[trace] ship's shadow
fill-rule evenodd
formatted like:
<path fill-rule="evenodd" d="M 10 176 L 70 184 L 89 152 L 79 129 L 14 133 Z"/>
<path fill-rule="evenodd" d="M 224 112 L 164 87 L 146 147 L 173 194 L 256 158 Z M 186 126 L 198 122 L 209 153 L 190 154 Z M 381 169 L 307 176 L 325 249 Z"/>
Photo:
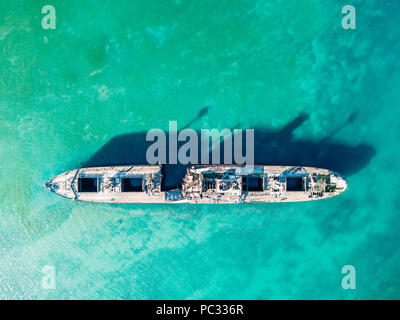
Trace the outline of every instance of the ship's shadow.
<path fill-rule="evenodd" d="M 332 141 L 329 135 L 319 141 L 304 139 L 295 139 L 292 132 L 308 119 L 308 115 L 301 113 L 295 119 L 279 130 L 271 130 L 264 128 L 254 128 L 254 163 L 269 165 L 290 165 L 309 166 L 330 169 L 346 176 L 352 175 L 367 165 L 375 154 L 375 150 L 372 146 L 365 144 L 360 144 L 352 146 Z M 89 167 L 115 165 L 147 164 L 146 157 L 146 149 L 154 142 L 146 142 L 146 132 L 143 131 L 115 136 L 110 140 L 87 161 L 81 164 L 81 167 Z M 168 165 L 163 165 L 163 189 L 170 189 L 180 186 L 188 165 Z M 355 120 L 353 114 L 336 132 Z M 206 114 L 207 110 L 203 108 L 199 114 L 190 124 Z M 223 149 L 221 145 L 221 163 L 223 163 Z M 180 142 L 177 148 L 184 143 Z"/>

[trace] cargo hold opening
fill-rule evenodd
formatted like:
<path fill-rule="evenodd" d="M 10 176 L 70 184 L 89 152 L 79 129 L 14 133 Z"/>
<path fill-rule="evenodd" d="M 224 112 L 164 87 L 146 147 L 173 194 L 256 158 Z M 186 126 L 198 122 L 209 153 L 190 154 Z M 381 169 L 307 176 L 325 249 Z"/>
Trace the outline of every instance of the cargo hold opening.
<path fill-rule="evenodd" d="M 243 180 L 243 186 L 244 190 L 251 191 L 251 192 L 264 191 L 264 181 L 263 177 L 245 176 L 244 176 L 242 182 Z"/>
<path fill-rule="evenodd" d="M 78 178 L 78 192 L 98 192 L 100 183 L 99 182 L 99 178 L 97 177 L 86 177 L 82 178 Z"/>
<path fill-rule="evenodd" d="M 124 192 L 143 192 L 143 177 L 126 177 L 121 179 L 121 191 Z"/>
<path fill-rule="evenodd" d="M 287 186 L 286 189 L 288 191 L 304 191 L 304 186 L 303 177 L 286 177 Z"/>

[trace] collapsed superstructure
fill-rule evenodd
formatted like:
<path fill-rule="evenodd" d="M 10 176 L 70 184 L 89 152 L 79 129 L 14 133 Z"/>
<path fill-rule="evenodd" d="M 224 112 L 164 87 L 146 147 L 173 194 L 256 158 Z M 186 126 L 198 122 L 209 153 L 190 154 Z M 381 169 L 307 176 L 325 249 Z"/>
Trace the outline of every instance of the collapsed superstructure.
<path fill-rule="evenodd" d="M 51 191 L 68 198 L 75 200 L 112 203 L 237 203 L 256 202 L 288 202 L 305 201 L 328 198 L 340 194 L 347 188 L 347 184 L 343 177 L 329 170 L 309 167 L 293 166 L 267 166 L 259 165 L 251 166 L 229 165 L 199 165 L 188 168 L 182 184 L 175 189 L 169 190 L 163 190 L 162 183 L 162 165 L 133 165 L 131 166 L 118 166 L 83 168 L 69 171 L 59 175 L 46 183 L 46 187 Z"/>

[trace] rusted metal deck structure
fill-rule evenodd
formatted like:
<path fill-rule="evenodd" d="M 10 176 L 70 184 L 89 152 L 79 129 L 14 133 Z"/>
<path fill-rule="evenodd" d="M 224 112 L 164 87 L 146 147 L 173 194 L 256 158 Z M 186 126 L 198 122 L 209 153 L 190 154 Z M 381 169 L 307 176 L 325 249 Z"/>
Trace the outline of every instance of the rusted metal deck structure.
<path fill-rule="evenodd" d="M 205 204 L 232 203 L 246 203 L 287 202 L 308 201 L 333 197 L 346 190 L 347 184 L 343 177 L 336 173 L 329 170 L 310 167 L 292 166 L 265 166 L 259 165 L 251 166 L 229 165 L 198 165 L 188 168 L 181 187 L 171 190 L 162 190 L 162 165 L 133 165 L 131 166 L 115 166 L 82 168 L 69 171 L 50 179 L 45 185 L 49 190 L 62 196 L 75 200 L 94 202 L 115 203 L 201 203 Z"/>

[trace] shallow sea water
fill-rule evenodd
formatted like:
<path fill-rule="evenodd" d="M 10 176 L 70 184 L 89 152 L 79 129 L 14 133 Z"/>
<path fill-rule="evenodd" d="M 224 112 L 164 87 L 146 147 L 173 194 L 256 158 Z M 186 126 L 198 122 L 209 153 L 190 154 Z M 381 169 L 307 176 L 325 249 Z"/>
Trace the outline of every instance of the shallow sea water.
<path fill-rule="evenodd" d="M 0 299 L 11 299 L 351 299 L 400 298 L 400 255 L 399 146 L 400 130 L 399 5 L 396 1 L 352 1 L 357 11 L 357 30 L 341 29 L 341 2 L 312 0 L 286 1 L 101 1 L 50 1 L 57 11 L 57 30 L 42 30 L 41 9 L 47 2 L 17 0 L 0 4 L 0 191 Z M 142 133 L 152 128 L 167 129 L 169 120 L 176 120 L 180 129 L 190 122 L 193 129 L 256 128 L 259 139 L 255 149 L 268 165 L 279 155 L 295 163 L 298 147 L 305 151 L 300 164 L 325 163 L 347 175 L 349 189 L 341 196 L 322 201 L 288 204 L 208 205 L 112 205 L 73 202 L 50 193 L 42 185 L 51 177 L 86 163 L 113 138 Z M 349 264 L 357 269 L 357 290 L 344 290 L 341 285 L 343 266 Z M 42 267 L 52 265 L 56 272 L 56 290 L 47 290 L 41 287 Z M 209 112 L 200 118 L 196 114 L 206 106 Z"/>

